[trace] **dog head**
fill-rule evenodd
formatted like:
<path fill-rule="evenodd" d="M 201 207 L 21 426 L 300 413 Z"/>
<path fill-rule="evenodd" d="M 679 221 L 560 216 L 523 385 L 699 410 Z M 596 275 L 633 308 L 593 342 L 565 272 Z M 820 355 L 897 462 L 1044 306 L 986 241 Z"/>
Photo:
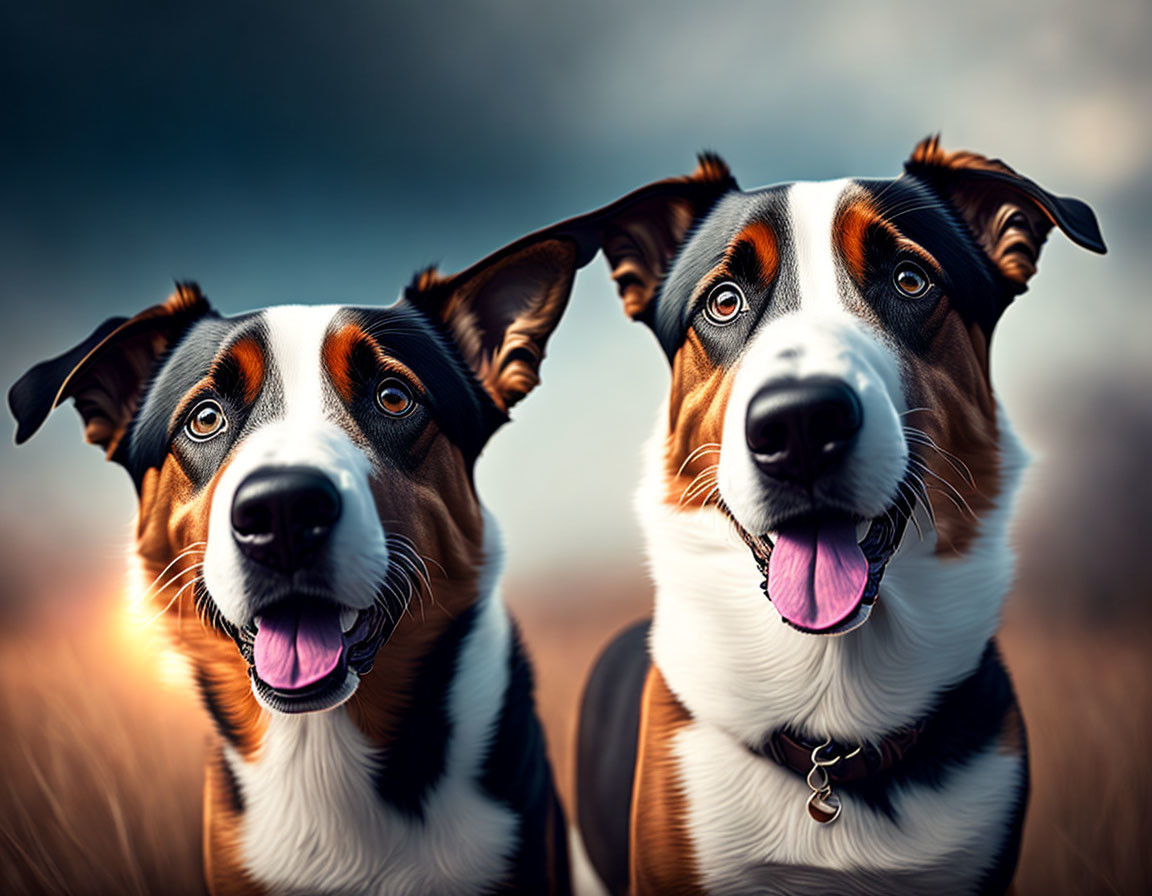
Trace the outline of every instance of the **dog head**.
<path fill-rule="evenodd" d="M 989 375 L 989 340 L 1001 313 L 1027 286 L 1050 228 L 1056 226 L 1077 244 L 1101 253 L 1105 249 L 1092 211 L 1081 201 L 1054 196 L 1000 162 L 965 152 L 947 153 L 933 137 L 918 144 L 899 179 L 795 183 L 741 192 L 721 159 L 705 154 L 693 175 L 654 183 L 604 209 L 600 240 L 628 314 L 652 328 L 671 363 L 663 500 L 674 509 L 713 507 L 731 518 L 762 569 L 767 593 L 784 620 L 805 633 L 839 634 L 867 620 L 886 565 L 917 502 L 932 513 L 935 551 L 945 557 L 965 552 L 998 488 L 1000 435 Z"/>
<path fill-rule="evenodd" d="M 279 712 L 327 709 L 349 698 L 420 590 L 436 579 L 435 599 L 448 613 L 461 611 L 474 598 L 484 560 L 482 511 L 473 483 L 473 462 L 510 408 L 535 386 L 547 342 L 567 303 L 574 273 L 597 249 L 561 224 L 518 241 L 457 275 L 443 278 L 431 270 L 419 274 L 400 302 L 388 308 L 277 307 L 229 318 L 217 315 L 195 285 L 184 284 L 165 302 L 128 319 L 110 319 L 75 349 L 34 367 L 12 388 L 8 400 L 18 422 L 17 443 L 30 438 L 52 409 L 71 397 L 84 422 L 86 438 L 129 472 L 139 494 L 137 553 L 149 580 L 151 602 L 175 624 L 202 680 L 242 657 L 258 701 Z"/>

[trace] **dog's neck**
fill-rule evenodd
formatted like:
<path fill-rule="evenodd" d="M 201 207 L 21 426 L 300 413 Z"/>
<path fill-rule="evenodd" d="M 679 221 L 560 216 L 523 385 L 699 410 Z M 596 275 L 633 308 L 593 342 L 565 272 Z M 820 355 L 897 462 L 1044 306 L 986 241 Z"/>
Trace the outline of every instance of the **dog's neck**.
<path fill-rule="evenodd" d="M 668 506 L 662 477 L 665 434 L 660 424 L 646 451 L 645 472 L 636 500 L 656 589 L 652 642 L 653 658 L 672 691 L 695 718 L 716 725 L 750 746 L 783 727 L 816 738 L 832 737 L 844 743 L 872 742 L 918 721 L 930 712 L 938 693 L 974 671 L 998 626 L 1002 604 L 1012 582 L 1013 556 L 1007 539 L 1013 498 L 1024 458 L 1001 412 L 1001 488 L 996 506 L 982 517 L 978 536 L 963 557 L 937 556 L 930 521 L 921 509 L 917 520 L 924 539 L 911 523 L 883 579 L 877 606 L 865 626 L 843 637 L 804 635 L 784 624 L 761 590 L 762 577 L 746 545 L 717 509 L 685 510 Z"/>

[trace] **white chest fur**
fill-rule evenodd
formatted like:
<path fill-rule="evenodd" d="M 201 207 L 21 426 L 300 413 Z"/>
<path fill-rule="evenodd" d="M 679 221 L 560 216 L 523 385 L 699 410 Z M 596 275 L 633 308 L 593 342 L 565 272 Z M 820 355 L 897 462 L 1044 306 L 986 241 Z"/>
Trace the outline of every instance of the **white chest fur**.
<path fill-rule="evenodd" d="M 516 844 L 516 818 L 510 810 L 489 798 L 476 783 L 499 717 L 508 682 L 507 657 L 511 646 L 509 621 L 499 594 L 492 593 L 479 606 L 475 624 L 461 648 L 447 703 L 453 725 L 443 774 L 424 802 L 424 820 L 413 820 L 389 808 L 377 795 L 371 778 L 379 756 L 342 709 L 302 716 L 273 715 L 259 759 L 248 763 L 230 750 L 227 757 L 242 789 L 245 805 L 241 844 L 246 867 L 255 880 L 277 893 L 462 894 L 482 891 L 504 875 Z"/>

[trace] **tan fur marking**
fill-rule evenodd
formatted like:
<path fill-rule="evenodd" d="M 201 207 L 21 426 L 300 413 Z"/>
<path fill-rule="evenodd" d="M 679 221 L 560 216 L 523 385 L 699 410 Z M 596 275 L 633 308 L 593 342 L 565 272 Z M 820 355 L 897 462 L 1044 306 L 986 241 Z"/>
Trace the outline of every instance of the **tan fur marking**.
<path fill-rule="evenodd" d="M 175 643 L 188 659 L 196 675 L 210 687 L 217 706 L 235 736 L 235 747 L 244 757 L 252 757 L 261 746 L 268 718 L 251 693 L 247 666 L 231 638 L 212 627 L 198 616 L 195 600 L 195 587 L 185 587 L 200 574 L 196 566 L 204 556 L 196 550 L 176 562 L 160 581 L 176 580 L 150 598 L 151 613 L 160 612 Z M 206 543 L 212 497 L 226 463 L 209 484 L 197 493 L 174 456 L 169 456 L 160 469 L 148 470 L 142 482 L 136 546 L 146 574 L 154 579 L 190 545 Z"/>
<path fill-rule="evenodd" d="M 347 403 L 353 400 L 355 386 L 351 366 L 352 353 L 357 344 L 367 340 L 367 335 L 361 328 L 351 325 L 346 325 L 326 336 L 322 350 L 323 364 L 339 396 Z"/>
<path fill-rule="evenodd" d="M 867 263 L 867 239 L 870 232 L 876 229 L 884 230 L 900 249 L 916 256 L 925 263 L 932 275 L 939 277 L 940 264 L 926 249 L 902 234 L 897 226 L 881 216 L 868 195 L 858 195 L 846 203 L 837 214 L 833 230 L 836 246 L 854 280 L 862 284 L 868 276 Z"/>
<path fill-rule="evenodd" d="M 1018 706 L 1014 705 L 1005 716 L 998 740 L 998 749 L 1001 754 L 1012 756 L 1023 756 L 1026 748 L 1026 741 L 1025 728 L 1021 712 Z"/>
<path fill-rule="evenodd" d="M 719 461 L 719 449 L 722 439 L 725 413 L 736 370 L 716 367 L 709 358 L 698 335 L 691 330 L 673 360 L 672 383 L 669 406 L 669 431 L 665 453 L 666 503 L 677 507 L 700 508 L 715 503 L 719 494 L 715 490 L 715 468 Z"/>
<path fill-rule="evenodd" d="M 244 338 L 239 340 L 230 347 L 225 357 L 230 357 L 235 360 L 244 381 L 244 402 L 250 406 L 255 401 L 261 390 L 264 381 L 265 371 L 264 355 L 257 342 L 251 338 Z"/>
<path fill-rule="evenodd" d="M 943 168 L 960 169 L 965 168 L 998 172 L 1016 175 L 1015 171 L 999 159 L 990 159 L 974 152 L 961 150 L 948 151 L 941 148 L 939 135 L 933 135 L 920 141 L 913 150 L 909 159 L 910 163 Z"/>
<path fill-rule="evenodd" d="M 423 385 L 411 370 L 401 362 L 385 353 L 375 338 L 358 326 L 348 324 L 326 335 L 322 349 L 323 364 L 339 396 L 346 402 L 352 401 L 355 396 L 355 383 L 352 368 L 352 353 L 359 346 L 366 346 L 374 355 L 381 370 L 393 372 L 408 382 L 419 392 L 425 392 Z"/>
<path fill-rule="evenodd" d="M 146 574 L 152 578 L 163 574 L 161 581 L 176 579 L 150 597 L 148 613 L 160 613 L 170 637 L 188 660 L 201 685 L 210 689 L 216 710 L 225 721 L 237 753 L 251 760 L 262 746 L 268 718 L 251 693 L 247 666 L 232 640 L 199 617 L 194 598 L 195 587 L 184 587 L 201 574 L 196 566 L 204 558 L 197 548 L 164 572 L 165 568 L 192 544 L 202 548 L 207 539 L 212 496 L 226 463 L 206 487 L 197 492 L 176 460 L 171 454 L 160 468 L 146 471 L 141 488 L 136 546 Z M 216 762 L 209 762 L 205 785 L 203 818 L 205 875 L 214 895 L 259 896 L 263 891 L 244 874 L 238 846 L 240 820 L 233 814 L 227 794 L 228 787 Z"/>
<path fill-rule="evenodd" d="M 265 365 L 263 353 L 254 339 L 244 338 L 229 347 L 213 361 L 209 374 L 197 382 L 187 391 L 170 416 L 169 425 L 172 426 L 186 415 L 197 398 L 201 397 L 205 391 L 219 386 L 220 368 L 230 361 L 235 364 L 243 381 L 243 401 L 249 405 L 255 402 L 262 388 L 265 375 Z"/>
<path fill-rule="evenodd" d="M 658 669 L 653 665 L 649 670 L 642 696 L 639 739 L 630 826 L 631 892 L 636 896 L 644 894 L 698 894 L 703 892 L 698 880 L 695 853 L 687 822 L 687 805 L 673 744 L 676 734 L 691 722 L 691 716 L 670 691 Z"/>
<path fill-rule="evenodd" d="M 867 272 L 866 245 L 866 237 L 871 227 L 882 226 L 882 220 L 869 197 L 857 197 L 845 204 L 838 214 L 832 231 L 841 255 L 850 273 L 857 282 L 863 281 Z"/>
<path fill-rule="evenodd" d="M 949 308 L 945 297 L 935 314 L 943 319 L 938 325 L 932 342 L 924 358 L 910 357 L 911 405 L 927 409 L 907 415 L 905 423 L 926 433 L 939 449 L 913 444 L 914 454 L 930 469 L 928 473 L 918 470 L 927 487 L 937 535 L 936 553 L 945 556 L 964 556 L 979 531 L 980 518 L 992 508 L 1000 489 L 999 434 L 996 404 L 990 384 L 987 338 L 977 324 L 966 326 L 958 314 Z"/>
<path fill-rule="evenodd" d="M 730 259 L 735 246 L 741 242 L 746 242 L 753 247 L 760 264 L 762 283 L 767 285 L 775 278 L 779 267 L 779 256 L 776 234 L 768 222 L 760 220 L 749 222 L 730 242 L 725 256 Z"/>

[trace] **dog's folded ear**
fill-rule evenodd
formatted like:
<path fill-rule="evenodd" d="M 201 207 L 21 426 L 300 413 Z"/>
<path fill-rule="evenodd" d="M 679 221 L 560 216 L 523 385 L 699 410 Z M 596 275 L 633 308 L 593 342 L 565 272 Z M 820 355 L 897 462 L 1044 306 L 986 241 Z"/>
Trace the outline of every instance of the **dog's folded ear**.
<path fill-rule="evenodd" d="M 519 239 L 461 272 L 450 276 L 441 276 L 432 268 L 419 273 L 405 292 L 405 300 L 439 324 L 448 337 L 452 339 L 477 378 L 501 411 L 506 411 L 539 383 L 539 373 L 547 342 L 567 305 L 576 271 L 596 254 L 595 227 L 591 221 L 579 217 Z"/>
<path fill-rule="evenodd" d="M 921 140 L 905 164 L 907 173 L 926 183 L 951 203 L 967 223 L 976 240 L 1015 292 L 1023 292 L 1035 271 L 1041 249 L 1052 227 L 1057 226 L 1076 244 L 1100 254 L 1106 250 L 1094 213 L 1087 204 L 1077 199 L 1054 196 L 1001 161 L 965 151 L 948 152 L 941 148 L 938 135 Z"/>
<path fill-rule="evenodd" d="M 699 156 L 697 169 L 688 176 L 668 178 L 638 189 L 588 217 L 598 222 L 601 244 L 626 312 L 633 319 L 651 322 L 652 300 L 678 251 L 695 224 L 707 214 L 722 195 L 738 187 L 726 164 L 718 155 L 706 152 Z"/>
<path fill-rule="evenodd" d="M 11 387 L 8 396 L 9 406 L 17 422 L 16 443 L 23 443 L 38 430 L 51 411 L 71 397 L 84 422 L 86 441 L 103 447 L 109 459 L 117 460 L 122 438 L 135 412 L 140 393 L 152 375 L 158 362 L 195 321 L 214 312 L 195 284 L 178 284 L 175 292 L 164 303 L 153 306 L 130 319 L 121 317 L 108 319 L 80 344 L 59 356 L 36 365 Z"/>

